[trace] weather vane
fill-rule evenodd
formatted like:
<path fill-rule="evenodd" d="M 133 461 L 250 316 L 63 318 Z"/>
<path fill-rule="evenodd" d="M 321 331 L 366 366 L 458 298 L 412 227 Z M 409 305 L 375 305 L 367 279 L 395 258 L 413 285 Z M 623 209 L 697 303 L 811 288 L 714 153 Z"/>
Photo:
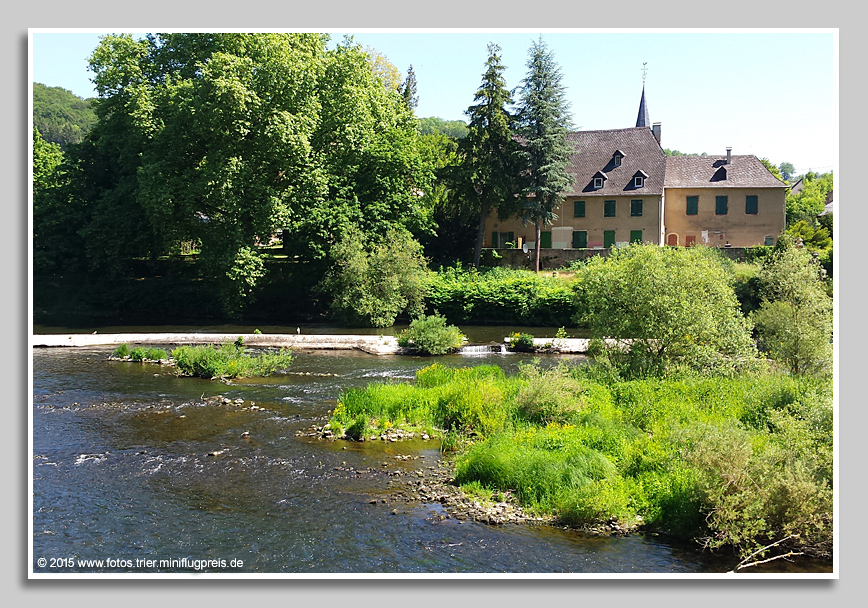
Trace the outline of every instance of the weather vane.
<path fill-rule="evenodd" d="M 642 73 L 643 71 L 643 86 L 644 84 L 646 79 L 647 67 L 647 62 L 643 62 Z"/>

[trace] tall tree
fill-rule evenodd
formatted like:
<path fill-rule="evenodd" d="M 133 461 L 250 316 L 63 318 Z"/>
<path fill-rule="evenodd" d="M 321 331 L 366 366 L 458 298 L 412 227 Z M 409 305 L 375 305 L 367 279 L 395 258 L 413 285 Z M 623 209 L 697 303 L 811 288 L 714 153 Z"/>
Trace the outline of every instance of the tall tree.
<path fill-rule="evenodd" d="M 562 193 L 571 185 L 572 179 L 566 170 L 572 150 L 566 139 L 571 125 L 570 105 L 566 98 L 565 90 L 562 84 L 562 73 L 551 52 L 541 37 L 529 49 L 528 71 L 520 86 L 520 102 L 518 112 L 518 131 L 523 145 L 525 185 L 521 192 L 526 200 L 523 214 L 524 220 L 535 222 L 535 271 L 539 271 L 541 228 L 556 219 L 553 209 L 562 201 Z"/>
<path fill-rule="evenodd" d="M 407 107 L 412 111 L 418 106 L 417 83 L 415 73 L 412 64 L 409 67 L 407 75 L 402 87 L 402 97 Z"/>
<path fill-rule="evenodd" d="M 483 74 L 481 84 L 474 97 L 474 103 L 465 112 L 470 119 L 468 135 L 459 144 L 460 164 L 459 173 L 465 195 L 473 201 L 472 207 L 478 215 L 478 226 L 473 266 L 479 267 L 486 218 L 495 210 L 505 210 L 517 194 L 518 148 L 514 135 L 515 120 L 509 109 L 513 102 L 510 91 L 506 87 L 503 73 L 505 69 L 500 56 L 500 46 L 489 42 L 486 70 Z"/>

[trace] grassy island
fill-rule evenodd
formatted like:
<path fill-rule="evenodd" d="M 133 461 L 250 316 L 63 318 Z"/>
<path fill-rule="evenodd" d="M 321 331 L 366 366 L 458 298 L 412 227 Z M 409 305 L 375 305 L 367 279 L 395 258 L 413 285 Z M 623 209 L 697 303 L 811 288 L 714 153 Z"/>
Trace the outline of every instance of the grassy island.
<path fill-rule="evenodd" d="M 614 519 L 627 528 L 643 527 L 684 539 L 693 539 L 709 548 L 736 547 L 745 557 L 762 547 L 784 540 L 777 549 L 826 557 L 832 554 L 832 379 L 763 372 L 718 378 L 687 373 L 672 377 L 619 380 L 601 373 L 602 366 L 556 366 L 524 365 L 518 374 L 508 376 L 497 366 L 450 368 L 435 364 L 418 371 L 415 383 L 378 383 L 344 392 L 333 414 L 330 427 L 347 438 L 363 439 L 388 428 L 414 429 L 441 437 L 444 448 L 454 453 L 456 482 L 473 492 L 510 493 L 528 511 L 555 516 L 560 524 L 585 528 Z"/>

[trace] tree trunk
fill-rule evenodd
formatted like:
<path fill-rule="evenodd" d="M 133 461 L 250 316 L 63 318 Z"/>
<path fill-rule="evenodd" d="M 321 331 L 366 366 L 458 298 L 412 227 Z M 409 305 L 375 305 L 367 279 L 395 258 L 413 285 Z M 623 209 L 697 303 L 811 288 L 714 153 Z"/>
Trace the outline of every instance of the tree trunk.
<path fill-rule="evenodd" d="M 478 270 L 480 266 L 481 252 L 484 239 L 485 220 L 487 215 L 484 209 L 480 213 L 480 215 L 475 253 L 474 262 L 474 267 Z"/>
<path fill-rule="evenodd" d="M 535 236 L 536 240 L 535 245 L 535 272 L 539 273 L 540 269 L 540 259 L 541 237 L 541 225 L 539 220 L 536 220 L 535 225 Z"/>

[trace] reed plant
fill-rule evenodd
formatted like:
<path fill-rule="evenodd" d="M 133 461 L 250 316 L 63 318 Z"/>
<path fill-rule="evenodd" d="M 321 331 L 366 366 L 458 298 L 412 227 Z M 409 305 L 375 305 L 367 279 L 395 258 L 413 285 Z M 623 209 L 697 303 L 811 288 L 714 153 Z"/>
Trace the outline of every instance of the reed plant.
<path fill-rule="evenodd" d="M 224 379 L 263 376 L 270 375 L 288 368 L 293 360 L 293 355 L 289 349 L 282 348 L 278 351 L 263 351 L 255 354 L 247 352 L 241 341 L 223 343 L 219 346 L 212 345 L 194 346 L 179 346 L 172 351 L 172 358 L 175 360 L 179 375 L 200 377 L 212 379 L 217 378 Z"/>

